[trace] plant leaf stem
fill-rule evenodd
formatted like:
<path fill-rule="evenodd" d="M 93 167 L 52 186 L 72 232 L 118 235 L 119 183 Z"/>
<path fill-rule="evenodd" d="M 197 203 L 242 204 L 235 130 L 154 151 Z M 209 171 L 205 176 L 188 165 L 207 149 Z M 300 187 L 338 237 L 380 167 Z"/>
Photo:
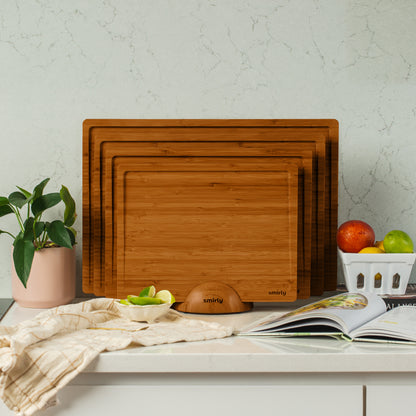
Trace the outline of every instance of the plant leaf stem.
<path fill-rule="evenodd" d="M 39 242 L 38 237 L 36 235 L 36 217 L 33 223 L 32 229 L 34 237 L 35 249 L 37 249 Z"/>
<path fill-rule="evenodd" d="M 39 250 L 40 249 L 43 248 L 45 245 L 47 241 L 47 238 L 48 236 L 46 232 L 45 233 L 44 231 L 43 236 L 40 246 Z"/>
<path fill-rule="evenodd" d="M 12 234 L 9 232 L 3 230 L 2 233 L 4 233 L 10 235 L 13 239 L 14 241 L 16 237 Z"/>
<path fill-rule="evenodd" d="M 9 204 L 9 205 L 15 214 L 17 219 L 22 232 L 24 232 L 25 229 L 24 228 L 23 222 L 20 213 L 20 211 L 11 204 Z"/>

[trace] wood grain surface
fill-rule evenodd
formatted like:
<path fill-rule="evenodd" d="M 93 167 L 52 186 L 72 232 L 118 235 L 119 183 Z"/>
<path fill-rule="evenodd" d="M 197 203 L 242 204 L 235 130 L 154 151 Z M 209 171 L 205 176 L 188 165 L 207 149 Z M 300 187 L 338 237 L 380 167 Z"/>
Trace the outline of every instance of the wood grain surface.
<path fill-rule="evenodd" d="M 309 147 L 316 150 L 315 154 L 320 156 L 316 161 L 318 178 L 316 183 L 317 195 L 314 199 L 317 206 L 316 210 L 317 214 L 316 220 L 312 222 L 312 242 L 308 241 L 307 245 L 312 245 L 312 275 L 310 289 L 311 294 L 318 295 L 323 292 L 324 278 L 324 261 L 325 249 L 323 235 L 326 223 L 325 214 L 325 190 L 326 179 L 325 166 L 326 145 L 324 136 L 326 131 L 320 132 L 323 137 L 317 137 L 317 133 L 314 129 L 313 134 L 303 131 L 296 134 L 302 138 L 296 141 L 292 129 L 283 130 L 281 138 L 275 138 L 277 132 L 263 131 L 263 138 L 268 139 L 271 132 L 275 141 L 251 142 L 247 141 L 233 142 L 228 141 L 222 142 L 191 142 L 196 130 L 180 130 L 180 137 L 189 142 L 151 142 L 145 141 L 149 135 L 154 138 L 166 135 L 165 131 L 156 132 L 152 129 L 136 129 L 136 131 L 128 134 L 129 140 L 122 143 L 95 140 L 96 154 L 100 154 L 101 167 L 101 178 L 108 162 L 107 155 L 103 153 L 106 146 L 124 145 L 133 152 L 134 146 L 142 145 L 144 154 L 162 154 L 171 156 L 196 154 L 201 155 L 219 154 L 223 151 L 229 155 L 230 144 L 238 149 L 240 154 L 274 155 L 283 154 L 283 149 L 293 153 L 294 149 L 298 149 L 298 152 Z M 98 197 L 92 200 L 92 204 L 100 204 L 99 195 L 102 199 L 105 192 L 100 186 L 101 179 L 97 173 L 93 188 Z M 105 137 L 108 141 L 116 132 L 106 130 L 102 133 L 96 132 L 100 138 Z M 95 293 L 106 294 L 102 289 L 102 282 L 95 281 Z M 215 134 L 223 139 L 230 139 L 230 132 L 225 135 L 220 135 L 215 131 L 209 130 L 209 137 Z M 244 134 L 251 136 L 251 131 L 240 130 L 239 138 L 246 138 Z M 309 295 L 302 289 L 306 286 L 302 284 L 300 288 L 300 297 L 304 298 Z M 94 270 L 104 263 L 98 257 L 94 257 L 98 263 Z M 175 129 L 175 138 L 179 133 Z M 105 254 L 101 248 L 101 257 Z M 103 239 L 96 237 L 98 242 Z M 96 232 L 101 229 L 95 227 Z M 109 175 L 107 170 L 104 176 Z M 310 137 L 316 137 L 313 141 Z M 104 264 L 108 265 L 108 260 Z"/>
<path fill-rule="evenodd" d="M 313 167 L 317 174 L 313 184 L 312 225 L 319 240 L 311 254 L 312 270 L 312 294 L 319 294 L 324 289 L 336 287 L 336 249 L 335 238 L 337 222 L 338 162 L 338 123 L 334 120 L 85 120 L 83 128 L 83 290 L 88 293 L 104 295 L 106 290 L 103 267 L 106 263 L 104 256 L 104 242 L 107 237 L 104 215 L 104 199 L 110 197 L 105 193 L 102 185 L 104 181 L 103 170 L 107 176 L 107 170 L 104 166 L 110 163 L 103 154 L 107 145 L 113 143 L 134 144 L 140 142 L 148 142 L 148 147 L 158 154 L 186 156 L 186 149 L 180 147 L 188 142 L 208 142 L 221 144 L 238 143 L 248 148 L 255 142 L 254 147 L 277 140 L 291 142 L 295 145 L 310 143 L 316 146 L 314 154 Z M 323 199 L 317 195 L 320 188 L 324 195 L 324 221 L 319 224 L 319 206 Z M 327 253 L 323 261 L 319 257 L 319 252 Z M 277 149 L 262 150 L 268 155 Z M 175 142 L 175 148 L 168 148 L 171 141 Z M 199 149 L 195 149 L 193 155 L 197 155 Z M 307 198 L 303 201 L 307 208 Z"/>
<path fill-rule="evenodd" d="M 200 158 L 196 157 L 160 158 L 117 158 L 115 162 L 115 200 L 117 269 L 117 297 L 124 297 L 131 293 L 137 293 L 143 287 L 149 284 L 170 289 L 178 301 L 183 301 L 193 288 L 207 281 L 220 281 L 232 287 L 243 301 L 291 301 L 297 299 L 298 217 L 298 167 L 294 164 L 278 164 L 274 161 L 266 161 L 262 158 Z"/>
<path fill-rule="evenodd" d="M 266 149 L 268 154 L 273 154 L 273 158 L 276 162 L 291 163 L 296 163 L 300 172 L 300 190 L 304 189 L 301 196 L 302 207 L 299 227 L 301 239 L 299 243 L 298 278 L 298 298 L 306 298 L 310 297 L 311 277 L 312 221 L 316 221 L 316 209 L 312 210 L 315 199 L 313 195 L 314 190 L 313 151 L 306 149 L 299 149 L 299 145 L 295 143 L 265 143 L 247 142 L 243 143 L 229 142 L 209 143 L 205 142 L 193 143 L 178 143 L 172 142 L 162 143 L 146 142 L 125 143 L 113 142 L 105 142 L 102 147 L 102 153 L 104 161 L 103 169 L 101 173 L 103 185 L 104 205 L 106 210 L 101 213 L 104 219 L 105 253 L 111 253 L 115 246 L 113 235 L 113 228 L 116 220 L 112 206 L 113 197 L 112 190 L 113 165 L 116 158 L 129 157 L 136 155 L 143 157 L 147 155 L 164 157 L 168 154 L 202 154 L 206 157 L 215 155 L 228 156 L 244 155 L 250 157 L 262 155 Z M 104 275 L 105 295 L 111 297 L 115 295 L 116 279 L 115 261 L 110 259 L 110 254 L 106 254 Z M 315 144 L 307 144 L 309 149 L 315 149 Z M 320 215 L 324 216 L 323 204 Z M 267 156 L 268 161 L 272 158 Z"/>

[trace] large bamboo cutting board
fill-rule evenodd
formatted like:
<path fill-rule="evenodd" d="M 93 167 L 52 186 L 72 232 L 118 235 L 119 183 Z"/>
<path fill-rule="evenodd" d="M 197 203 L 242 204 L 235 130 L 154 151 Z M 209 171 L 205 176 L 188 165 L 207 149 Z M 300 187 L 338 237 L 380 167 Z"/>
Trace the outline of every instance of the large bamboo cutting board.
<path fill-rule="evenodd" d="M 103 159 L 102 151 L 109 142 L 146 142 L 158 152 L 174 155 L 183 154 L 178 148 L 172 149 L 160 146 L 165 143 L 175 141 L 176 146 L 180 148 L 181 144 L 206 142 L 217 143 L 238 143 L 243 147 L 250 147 L 250 142 L 256 146 L 278 140 L 296 143 L 300 147 L 308 142 L 323 145 L 325 150 L 317 148 L 315 154 L 318 174 L 323 171 L 326 179 L 314 181 L 315 189 L 324 186 L 324 198 L 315 197 L 313 207 L 325 199 L 325 224 L 319 223 L 319 209 L 316 208 L 317 218 L 312 224 L 324 247 L 323 251 L 330 254 L 325 261 L 325 282 L 316 282 L 312 287 L 312 294 L 319 294 L 320 283 L 325 283 L 325 290 L 336 286 L 336 255 L 335 236 L 337 220 L 337 176 L 338 126 L 336 120 L 87 120 L 84 124 L 83 190 L 84 208 L 84 238 L 83 285 L 84 291 L 98 293 L 103 287 L 99 288 L 103 258 L 103 239 L 105 235 L 101 203 L 105 195 L 101 186 L 103 165 L 109 162 Z M 311 260 L 316 262 L 318 257 L 315 253 Z M 315 278 L 324 274 L 315 272 Z M 271 152 L 264 149 L 264 154 L 267 155 Z M 317 266 L 321 266 L 321 261 Z"/>
<path fill-rule="evenodd" d="M 166 159 L 166 154 L 181 154 L 185 153 L 189 155 L 202 154 L 206 157 L 221 156 L 234 157 L 241 155 L 248 157 L 255 157 L 264 154 L 265 149 L 274 156 L 263 157 L 259 160 L 268 161 L 264 166 L 270 164 L 271 159 L 275 163 L 296 163 L 300 172 L 300 187 L 303 192 L 301 196 L 301 207 L 300 236 L 299 247 L 300 255 L 298 259 L 298 298 L 308 298 L 310 294 L 312 235 L 312 222 L 316 220 L 316 212 L 312 206 L 315 202 L 314 191 L 313 149 L 316 147 L 312 144 L 307 144 L 303 150 L 295 143 L 280 143 L 280 146 L 273 143 L 244 142 L 245 146 L 235 142 L 212 143 L 200 142 L 197 148 L 194 143 L 180 143 L 170 142 L 158 143 L 155 147 L 153 142 L 105 142 L 102 147 L 102 157 L 104 161 L 101 173 L 103 186 L 101 194 L 104 194 L 103 203 L 107 209 L 103 212 L 104 224 L 105 246 L 104 250 L 105 258 L 104 282 L 98 282 L 104 289 L 104 295 L 111 297 L 115 296 L 117 282 L 115 264 L 115 259 L 111 260 L 111 253 L 115 256 L 113 233 L 116 220 L 112 206 L 113 197 L 112 193 L 113 185 L 112 181 L 114 162 L 122 157 L 127 157 L 131 161 L 133 156 L 157 156 Z M 323 203 L 320 215 L 324 216 Z M 320 200 L 324 200 L 322 192 Z M 168 156 L 174 158 L 178 156 Z"/>
<path fill-rule="evenodd" d="M 117 286 L 117 297 L 124 297 L 130 293 L 137 293 L 144 286 L 151 284 L 171 290 L 179 302 L 184 301 L 191 290 L 203 283 L 220 281 L 232 287 L 243 301 L 294 301 L 297 297 L 298 215 L 298 167 L 294 164 L 281 164 L 262 158 L 210 158 L 186 157 L 142 158 L 117 158 L 115 162 L 114 191 L 114 216 L 117 220 L 115 235 Z"/>

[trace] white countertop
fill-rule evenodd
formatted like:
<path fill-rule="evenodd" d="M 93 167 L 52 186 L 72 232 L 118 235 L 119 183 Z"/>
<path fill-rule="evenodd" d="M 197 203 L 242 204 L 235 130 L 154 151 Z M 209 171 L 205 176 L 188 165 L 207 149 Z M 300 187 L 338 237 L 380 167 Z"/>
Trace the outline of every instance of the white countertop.
<path fill-rule="evenodd" d="M 186 342 L 148 347 L 136 347 L 114 352 L 104 352 L 83 371 L 87 373 L 218 373 L 376 373 L 409 373 L 416 372 L 416 346 L 364 343 L 341 341 L 328 338 L 294 338 L 276 339 L 253 337 L 232 336 L 224 339 L 196 342 Z M 280 311 L 284 313 L 316 299 L 312 298 L 306 301 L 299 301 L 294 304 L 256 304 L 252 311 L 239 314 L 217 315 L 201 315 L 185 314 L 189 318 L 213 321 L 239 328 L 271 312 Z M 2 325 L 13 325 L 37 315 L 42 310 L 23 308 L 14 304 L 1 322 Z"/>

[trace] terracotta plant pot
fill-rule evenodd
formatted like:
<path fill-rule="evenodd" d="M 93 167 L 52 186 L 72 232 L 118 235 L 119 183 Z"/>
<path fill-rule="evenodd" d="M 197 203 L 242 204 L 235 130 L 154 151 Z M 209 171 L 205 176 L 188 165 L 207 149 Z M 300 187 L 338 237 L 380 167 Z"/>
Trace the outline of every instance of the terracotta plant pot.
<path fill-rule="evenodd" d="M 49 308 L 69 303 L 75 296 L 76 275 L 75 258 L 75 248 L 71 249 L 63 247 L 52 247 L 50 248 L 45 248 L 35 252 L 32 266 L 27 283 L 27 288 L 25 288 L 16 273 L 12 257 L 12 294 L 15 301 L 22 307 L 35 308 Z"/>

